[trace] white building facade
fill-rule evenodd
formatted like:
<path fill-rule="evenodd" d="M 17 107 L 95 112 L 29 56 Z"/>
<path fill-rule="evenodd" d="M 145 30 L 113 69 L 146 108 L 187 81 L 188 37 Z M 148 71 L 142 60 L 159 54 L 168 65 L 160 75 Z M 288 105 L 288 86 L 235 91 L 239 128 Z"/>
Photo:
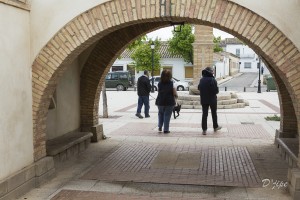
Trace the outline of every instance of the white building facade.
<path fill-rule="evenodd" d="M 250 47 L 244 44 L 239 40 L 236 38 L 225 38 L 227 39 L 223 40 L 221 46 L 223 47 L 224 51 L 235 55 L 239 57 L 240 58 L 239 65 L 239 72 L 243 73 L 244 72 L 258 72 L 259 68 L 258 66 L 259 62 L 260 62 L 259 57 Z M 263 72 L 269 74 L 269 72 L 263 62 L 261 62 L 261 67 L 263 68 Z"/>
<path fill-rule="evenodd" d="M 192 81 L 193 77 L 193 67 L 192 63 L 186 63 L 182 57 L 178 55 L 171 55 L 168 51 L 168 46 L 167 42 L 162 42 L 159 52 L 161 56 L 161 60 L 160 61 L 161 67 L 160 71 L 154 71 L 154 76 L 159 76 L 162 70 L 164 69 L 168 69 L 172 71 L 173 77 L 182 81 L 186 81 L 188 82 Z M 111 71 L 131 71 L 131 74 L 135 76 L 137 78 L 136 79 L 144 73 L 141 71 L 136 71 L 134 66 L 134 62 L 130 57 L 132 52 L 131 52 L 127 49 L 121 54 L 120 58 L 115 61 L 112 66 L 110 70 Z"/>
<path fill-rule="evenodd" d="M 168 46 L 167 42 L 162 42 L 159 52 L 161 56 L 161 60 L 160 61 L 161 67 L 160 71 L 154 71 L 154 76 L 158 76 L 163 69 L 167 69 L 171 70 L 174 78 L 184 81 L 191 82 L 193 79 L 193 63 L 186 63 L 183 58 L 179 55 L 171 55 L 168 51 Z M 215 78 L 223 78 L 227 76 L 231 76 L 238 73 L 238 69 L 239 59 L 238 57 L 229 53 L 224 52 L 220 53 L 214 53 L 213 60 L 214 58 L 214 66 L 216 70 Z M 143 72 L 135 70 L 134 65 L 134 61 L 130 58 L 131 54 L 130 50 L 125 50 L 121 55 L 119 59 L 114 62 L 110 70 L 111 71 L 130 71 L 132 75 L 133 75 L 137 78 L 143 74 Z"/>

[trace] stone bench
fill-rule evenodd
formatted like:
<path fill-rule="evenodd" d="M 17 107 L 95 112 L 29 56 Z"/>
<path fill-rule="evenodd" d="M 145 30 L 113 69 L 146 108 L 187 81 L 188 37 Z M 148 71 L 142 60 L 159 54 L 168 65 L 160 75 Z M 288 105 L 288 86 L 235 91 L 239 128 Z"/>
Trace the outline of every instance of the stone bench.
<path fill-rule="evenodd" d="M 90 132 L 71 132 L 64 135 L 47 141 L 46 144 L 46 148 L 47 156 L 52 156 L 55 162 L 60 162 L 66 160 L 71 157 L 78 154 L 83 151 L 87 148 L 91 141 L 91 137 L 94 135 Z"/>
<path fill-rule="evenodd" d="M 279 148 L 280 154 L 286 161 L 291 168 L 296 167 L 297 167 L 298 158 L 299 146 L 299 139 L 297 138 L 276 138 L 275 141 L 276 146 L 277 144 L 277 148 Z"/>

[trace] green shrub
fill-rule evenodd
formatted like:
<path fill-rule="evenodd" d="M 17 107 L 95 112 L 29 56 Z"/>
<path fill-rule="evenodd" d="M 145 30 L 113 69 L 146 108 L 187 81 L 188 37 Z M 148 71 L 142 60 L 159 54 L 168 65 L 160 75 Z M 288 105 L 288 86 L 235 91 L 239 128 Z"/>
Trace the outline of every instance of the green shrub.
<path fill-rule="evenodd" d="M 268 116 L 264 118 L 268 121 L 280 121 L 280 116 L 274 115 L 272 116 Z"/>

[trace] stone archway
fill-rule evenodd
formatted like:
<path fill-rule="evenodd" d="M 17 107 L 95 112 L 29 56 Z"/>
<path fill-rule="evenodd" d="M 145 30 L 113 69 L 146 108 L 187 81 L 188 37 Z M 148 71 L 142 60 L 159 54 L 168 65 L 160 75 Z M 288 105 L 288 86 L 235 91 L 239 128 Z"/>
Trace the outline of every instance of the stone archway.
<path fill-rule="evenodd" d="M 245 42 L 267 61 L 279 86 L 279 91 L 282 108 L 281 113 L 283 117 L 281 124 L 281 132 L 294 132 L 293 136 L 299 135 L 298 126 L 300 119 L 295 118 L 300 115 L 299 106 L 300 98 L 297 69 L 300 64 L 300 53 L 293 43 L 278 29 L 272 24 L 260 16 L 245 8 L 227 0 L 211 1 L 196 0 L 184 2 L 178 1 L 174 4 L 172 0 L 160 1 L 143 1 L 139 0 L 131 1 L 114 0 L 95 7 L 79 15 L 63 27 L 45 46 L 40 52 L 32 65 L 33 108 L 34 156 L 36 161 L 46 156 L 45 142 L 46 120 L 50 98 L 54 91 L 58 81 L 66 69 L 67 65 L 90 45 L 97 43 L 94 49 L 82 71 L 81 78 L 81 123 L 83 127 L 96 125 L 98 116 L 98 98 L 102 82 L 114 57 L 132 40 L 137 36 L 153 29 L 166 26 L 172 22 L 184 22 L 212 26 L 237 36 Z M 107 42 L 121 34 L 125 34 L 121 41 L 115 42 Z M 97 77 L 92 76 L 96 72 L 100 72 Z"/>

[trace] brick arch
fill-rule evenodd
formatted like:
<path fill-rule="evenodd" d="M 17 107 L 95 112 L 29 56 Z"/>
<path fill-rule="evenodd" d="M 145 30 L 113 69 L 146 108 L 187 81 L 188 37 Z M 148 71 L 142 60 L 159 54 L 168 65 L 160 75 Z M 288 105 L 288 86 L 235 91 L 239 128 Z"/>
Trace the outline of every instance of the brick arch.
<path fill-rule="evenodd" d="M 81 101 L 82 105 L 81 112 L 83 125 L 91 125 L 96 123 L 98 103 L 96 97 L 100 90 L 100 85 L 111 61 L 116 53 L 120 52 L 126 43 L 141 33 L 146 32 L 156 27 L 164 26 L 171 21 L 184 21 L 188 23 L 201 24 L 215 27 L 237 36 L 243 40 L 267 61 L 279 86 L 282 108 L 299 117 L 299 105 L 300 94 L 297 90 L 299 86 L 297 81 L 300 77 L 297 73 L 300 63 L 300 55 L 298 50 L 290 40 L 277 28 L 265 19 L 251 11 L 239 5 L 226 0 L 212 1 L 195 0 L 191 1 L 149 1 L 135 0 L 129 1 L 113 0 L 95 7 L 79 15 L 58 31 L 39 53 L 32 66 L 33 108 L 34 157 L 36 161 L 45 156 L 45 140 L 46 120 L 50 98 L 54 91 L 59 79 L 66 69 L 66 66 L 84 50 L 91 45 L 98 42 L 81 75 L 82 87 L 92 87 L 90 96 L 95 98 L 90 102 L 82 97 Z M 106 41 L 115 36 L 121 29 L 134 32 L 127 37 L 119 44 L 112 44 Z M 293 130 L 298 132 L 297 124 L 300 120 L 296 118 L 288 118 L 287 114 L 281 125 L 285 127 L 290 126 Z M 94 70 L 99 69 L 102 73 L 96 78 L 92 80 L 96 83 L 88 83 L 88 79 L 91 75 L 88 69 Z M 99 51 L 103 56 L 103 60 L 94 58 Z M 100 61 L 104 61 L 105 65 L 101 65 Z M 102 49 L 109 50 L 108 54 Z M 112 50 L 111 45 L 116 48 Z"/>
<path fill-rule="evenodd" d="M 114 61 L 125 49 L 127 44 L 128 44 L 139 36 L 145 33 L 145 31 L 149 32 L 149 31 L 157 28 L 157 26 L 161 27 L 170 24 L 165 22 L 158 23 L 145 23 L 126 27 L 107 35 L 100 40 L 97 44 L 92 51 L 83 68 L 81 74 L 81 79 L 80 83 L 81 97 L 80 101 L 81 107 L 81 127 L 90 127 L 98 124 L 99 117 L 98 113 L 100 93 L 105 76 L 108 72 Z M 108 47 L 110 48 L 105 48 L 105 52 L 103 52 L 103 47 Z"/>

